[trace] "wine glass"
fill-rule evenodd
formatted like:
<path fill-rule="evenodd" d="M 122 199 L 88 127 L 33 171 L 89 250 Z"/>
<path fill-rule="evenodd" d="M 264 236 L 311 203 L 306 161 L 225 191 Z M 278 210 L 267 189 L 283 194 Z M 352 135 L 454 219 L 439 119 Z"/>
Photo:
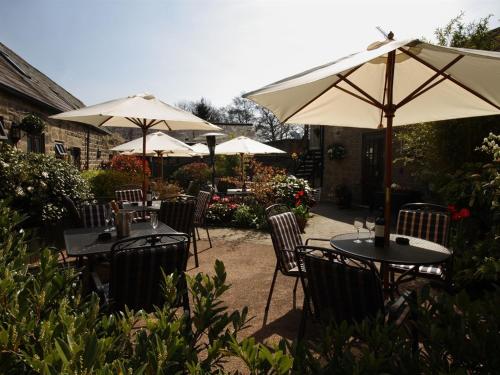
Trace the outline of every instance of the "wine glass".
<path fill-rule="evenodd" d="M 150 223 L 154 231 L 158 226 L 158 214 L 156 212 L 152 212 L 151 214 L 150 212 Z"/>
<path fill-rule="evenodd" d="M 111 208 L 112 207 L 107 207 L 106 206 L 104 215 L 105 214 L 104 218 L 106 227 L 105 232 L 110 232 L 111 230 L 110 226 L 108 225 L 111 223 L 112 219 L 113 211 Z"/>
<path fill-rule="evenodd" d="M 372 238 L 372 232 L 375 228 L 375 218 L 371 217 L 367 217 L 365 222 L 366 228 L 367 228 L 369 232 L 369 236 L 368 240 L 365 241 L 372 244 L 374 242 Z"/>
<path fill-rule="evenodd" d="M 363 228 L 364 222 L 363 218 L 360 218 L 358 217 L 354 219 L 354 226 L 357 231 L 357 239 L 352 242 L 356 243 L 360 243 L 362 242 L 359 237 L 359 233 L 361 228 Z"/>

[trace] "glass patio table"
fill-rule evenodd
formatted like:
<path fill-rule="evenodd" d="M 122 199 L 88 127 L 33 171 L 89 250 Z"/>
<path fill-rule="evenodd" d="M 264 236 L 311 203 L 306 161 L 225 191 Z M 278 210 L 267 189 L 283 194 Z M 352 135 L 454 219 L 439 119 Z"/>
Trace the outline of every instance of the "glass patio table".
<path fill-rule="evenodd" d="M 365 242 L 368 238 L 368 233 L 360 233 L 361 244 L 353 242 L 357 237 L 357 233 L 349 233 L 335 236 L 331 239 L 330 243 L 333 248 L 352 257 L 370 261 L 379 262 L 381 266 L 381 273 L 383 277 L 384 288 L 389 291 L 391 287 L 389 281 L 387 268 L 389 264 L 399 264 L 420 266 L 440 264 L 448 260 L 451 255 L 451 251 L 439 244 L 422 239 L 408 236 L 392 234 L 390 236 L 390 244 L 386 247 L 377 247 L 372 243 Z M 400 244 L 396 243 L 396 237 L 401 237 L 408 238 L 409 244 Z"/>
<path fill-rule="evenodd" d="M 67 255 L 71 257 L 89 257 L 101 254 L 109 253 L 113 244 L 119 240 L 127 238 L 156 234 L 176 234 L 178 232 L 162 222 L 158 222 L 158 226 L 154 231 L 149 222 L 139 222 L 131 225 L 130 237 L 117 238 L 116 230 L 111 232 L 111 239 L 107 240 L 99 240 L 98 237 L 104 231 L 105 227 L 87 228 L 81 228 L 71 229 L 64 231 L 64 238 Z"/>

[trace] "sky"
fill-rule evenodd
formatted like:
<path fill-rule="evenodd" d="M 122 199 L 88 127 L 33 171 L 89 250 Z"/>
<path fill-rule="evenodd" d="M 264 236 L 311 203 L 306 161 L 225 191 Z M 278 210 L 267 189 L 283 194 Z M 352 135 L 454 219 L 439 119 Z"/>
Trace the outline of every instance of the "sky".
<path fill-rule="evenodd" d="M 458 0 L 380 1 L 252 0 L 83 0 L 0 0 L 0 41 L 88 105 L 143 92 L 151 93 L 169 104 L 206 98 L 216 106 L 228 105 L 233 97 L 302 71 L 364 49 L 374 41 L 384 39 L 375 26 L 395 33 L 395 38 L 422 37 L 433 40 L 436 27 L 444 26 L 461 11 L 465 12 L 464 21 L 469 22 L 492 14 L 491 28 L 500 27 L 500 0 Z"/>

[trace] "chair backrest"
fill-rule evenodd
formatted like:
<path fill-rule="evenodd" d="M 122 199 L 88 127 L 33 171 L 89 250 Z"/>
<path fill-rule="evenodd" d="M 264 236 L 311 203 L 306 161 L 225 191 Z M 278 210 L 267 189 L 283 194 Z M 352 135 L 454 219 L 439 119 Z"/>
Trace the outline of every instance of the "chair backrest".
<path fill-rule="evenodd" d="M 62 197 L 62 203 L 64 207 L 68 212 L 69 216 L 69 221 L 70 227 L 81 227 L 82 225 L 82 219 L 80 213 L 75 204 L 73 200 L 67 196 L 63 194 Z"/>
<path fill-rule="evenodd" d="M 411 203 L 403 206 L 399 212 L 397 222 L 396 233 L 416 237 L 438 243 L 444 246 L 448 245 L 450 225 L 450 215 L 446 207 L 431 204 L 419 203 Z"/>
<path fill-rule="evenodd" d="M 196 207 L 194 215 L 194 220 L 195 224 L 200 225 L 204 224 L 205 218 L 205 214 L 211 199 L 212 194 L 209 192 L 204 191 L 200 191 L 197 196 L 196 203 Z"/>
<path fill-rule="evenodd" d="M 82 226 L 87 228 L 100 227 L 105 226 L 105 222 L 106 210 L 111 209 L 111 205 L 109 204 L 85 204 L 81 206 L 80 210 L 80 214 L 82 222 Z"/>
<path fill-rule="evenodd" d="M 143 193 L 141 189 L 129 189 L 125 190 L 119 190 L 115 191 L 115 196 L 116 200 L 120 202 L 124 201 L 135 202 L 142 202 L 143 198 Z"/>
<path fill-rule="evenodd" d="M 194 215 L 196 204 L 196 200 L 175 200 L 173 201 L 162 201 L 158 217 L 158 219 L 175 230 L 184 233 L 191 234 L 194 227 Z"/>
<path fill-rule="evenodd" d="M 347 257 L 331 249 L 309 246 L 299 246 L 296 253 L 298 261 L 301 265 L 299 271 L 306 296 L 312 304 L 315 317 L 325 322 L 358 322 L 368 317 L 375 317 L 379 312 L 384 313 L 384 307 L 382 287 L 381 281 L 377 270 L 373 263 Z"/>
<path fill-rule="evenodd" d="M 303 244 L 300 230 L 295 215 L 291 212 L 282 212 L 283 210 L 287 208 L 282 205 L 273 205 L 266 208 L 267 219 L 270 227 L 272 241 L 280 270 L 285 273 L 291 270 L 297 266 L 295 254 L 295 247 Z M 275 211 L 281 212 L 274 214 Z"/>
<path fill-rule="evenodd" d="M 171 235 L 159 234 L 125 239 L 115 243 L 111 250 L 111 261 L 109 295 L 114 310 L 123 310 L 124 306 L 134 310 L 143 309 L 148 312 L 153 311 L 154 306 L 162 306 L 164 302 L 164 294 L 162 286 L 163 274 L 168 275 L 175 272 L 179 275 L 178 292 L 178 297 L 187 292 L 184 272 L 185 274 L 188 256 L 188 239 L 185 234 Z"/>

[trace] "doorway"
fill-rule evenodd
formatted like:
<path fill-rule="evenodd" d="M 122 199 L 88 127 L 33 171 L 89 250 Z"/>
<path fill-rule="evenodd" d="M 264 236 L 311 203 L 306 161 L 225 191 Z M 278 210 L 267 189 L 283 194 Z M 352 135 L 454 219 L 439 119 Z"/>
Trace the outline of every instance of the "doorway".
<path fill-rule="evenodd" d="M 383 189 L 384 173 L 384 157 L 385 135 L 384 129 L 376 131 L 364 133 L 362 139 L 362 203 L 365 204 L 372 205 L 374 201 L 375 192 L 379 192 Z"/>

